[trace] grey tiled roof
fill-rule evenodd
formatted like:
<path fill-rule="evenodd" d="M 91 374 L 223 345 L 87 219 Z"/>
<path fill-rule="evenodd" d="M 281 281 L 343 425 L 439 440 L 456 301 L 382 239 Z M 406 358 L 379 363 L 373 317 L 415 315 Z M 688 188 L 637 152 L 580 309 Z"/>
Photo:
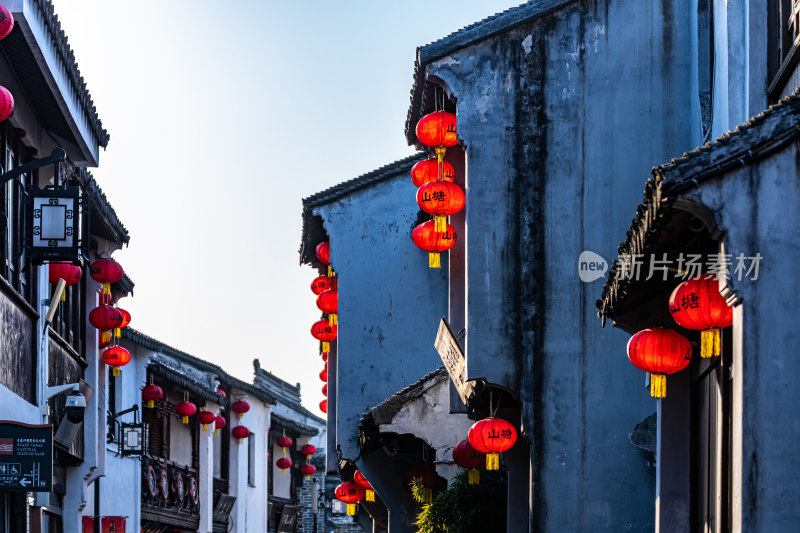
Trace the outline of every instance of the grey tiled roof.
<path fill-rule="evenodd" d="M 313 208 L 337 200 L 359 190 L 410 171 L 411 167 L 417 162 L 428 157 L 423 153 L 417 153 L 379 168 L 314 194 L 302 200 L 303 208 L 303 225 L 299 250 L 300 264 L 310 264 L 318 268 L 323 267 L 316 258 L 316 246 L 327 239 L 321 218 L 313 214 Z"/>
<path fill-rule="evenodd" d="M 665 223 L 668 209 L 681 193 L 700 186 L 705 182 L 757 161 L 781 149 L 800 136 L 800 87 L 774 105 L 712 141 L 652 169 L 652 177 L 646 182 L 642 205 L 636 206 L 636 214 L 626 235 L 626 239 L 618 245 L 619 257 L 646 253 Z M 612 262 L 600 299 L 596 303 L 599 310 L 598 315 L 604 325 L 607 317 L 613 318 L 621 312 L 632 280 L 615 278 L 619 259 Z"/>
<path fill-rule="evenodd" d="M 444 366 L 440 366 L 417 381 L 404 388 L 386 399 L 378 405 L 368 410 L 364 415 L 371 415 L 375 423 L 379 425 L 381 424 L 390 423 L 393 418 L 400 410 L 404 404 L 422 394 L 426 387 L 430 382 L 437 383 L 450 378 Z"/>

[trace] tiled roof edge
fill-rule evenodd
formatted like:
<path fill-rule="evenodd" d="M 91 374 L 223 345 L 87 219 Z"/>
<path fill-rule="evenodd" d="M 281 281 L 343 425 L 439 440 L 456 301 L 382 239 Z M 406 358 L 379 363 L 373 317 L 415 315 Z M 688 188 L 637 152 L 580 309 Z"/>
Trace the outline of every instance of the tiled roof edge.
<path fill-rule="evenodd" d="M 546 14 L 567 4 L 575 2 L 575 0 L 532 0 L 526 3 L 495 14 L 456 31 L 436 41 L 417 48 L 416 57 L 409 109 L 405 126 L 405 134 L 409 145 L 414 145 L 416 141 L 414 126 L 418 120 L 417 109 L 421 102 L 421 95 L 424 88 L 425 78 L 425 69 L 428 64 L 452 53 L 457 50 L 484 40 L 532 19 Z"/>
<path fill-rule="evenodd" d="M 59 58 L 64 66 L 67 75 L 71 82 L 92 130 L 97 139 L 99 145 L 105 149 L 110 138 L 108 133 L 103 127 L 95 106 L 87 87 L 84 79 L 81 75 L 73 52 L 68 43 L 68 39 L 59 21 L 51 0 L 32 0 L 34 5 L 41 14 L 46 28 L 54 44 Z"/>

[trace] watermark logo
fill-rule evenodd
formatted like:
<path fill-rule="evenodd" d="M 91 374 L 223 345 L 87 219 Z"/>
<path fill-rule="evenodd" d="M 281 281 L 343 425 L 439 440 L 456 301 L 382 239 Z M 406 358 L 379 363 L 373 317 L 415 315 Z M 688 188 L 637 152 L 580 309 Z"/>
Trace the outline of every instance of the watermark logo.
<path fill-rule="evenodd" d="M 578 270 L 581 281 L 589 283 L 603 277 L 608 269 L 608 262 L 601 256 L 594 252 L 586 250 L 581 253 L 578 259 Z"/>

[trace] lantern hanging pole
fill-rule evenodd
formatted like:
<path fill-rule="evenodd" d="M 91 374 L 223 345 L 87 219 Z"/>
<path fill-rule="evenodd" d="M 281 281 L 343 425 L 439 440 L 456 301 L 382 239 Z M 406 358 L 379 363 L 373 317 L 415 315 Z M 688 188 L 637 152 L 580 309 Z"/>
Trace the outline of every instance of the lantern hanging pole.
<path fill-rule="evenodd" d="M 63 148 L 58 147 L 53 150 L 49 156 L 31 161 L 6 172 L 0 175 L 0 185 L 3 185 L 7 182 L 23 174 L 53 163 L 56 167 L 56 174 L 54 178 L 55 185 L 58 186 L 58 166 L 60 161 L 65 161 L 66 157 L 66 153 Z"/>

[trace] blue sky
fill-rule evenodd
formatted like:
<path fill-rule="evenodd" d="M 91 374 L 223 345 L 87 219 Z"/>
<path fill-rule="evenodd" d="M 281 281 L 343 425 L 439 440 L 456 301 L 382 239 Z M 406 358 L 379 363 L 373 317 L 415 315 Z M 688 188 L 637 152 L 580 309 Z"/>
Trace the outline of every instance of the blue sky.
<path fill-rule="evenodd" d="M 309 285 L 315 274 L 309 267 L 298 267 L 302 198 L 412 153 L 403 136 L 416 49 L 494 13 L 518 5 L 521 1 L 453 0 L 389 2 L 333 1 L 173 0 L 163 1 L 54 0 L 55 7 L 111 141 L 93 172 L 131 235 L 130 247 L 114 254 L 136 284 L 135 296 L 120 303 L 133 314 L 131 326 L 172 346 L 217 363 L 241 379 L 252 380 L 252 360 L 258 356 L 262 366 L 291 383 L 301 382 L 304 403 L 314 410 L 323 396 L 318 375 L 323 366 L 308 328 L 320 317 Z"/>

